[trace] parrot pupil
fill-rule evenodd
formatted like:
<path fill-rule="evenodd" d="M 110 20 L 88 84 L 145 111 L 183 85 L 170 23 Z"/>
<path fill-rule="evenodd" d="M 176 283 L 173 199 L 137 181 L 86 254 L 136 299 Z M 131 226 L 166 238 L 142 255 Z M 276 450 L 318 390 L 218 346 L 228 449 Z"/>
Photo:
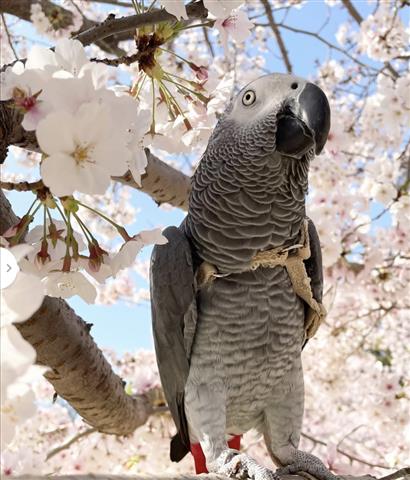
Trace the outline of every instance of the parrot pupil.
<path fill-rule="evenodd" d="M 247 106 L 252 105 L 250 104 L 254 103 L 256 97 L 254 92 L 250 91 L 249 91 L 247 92 L 246 92 L 243 98 L 243 104 Z"/>
<path fill-rule="evenodd" d="M 292 89 L 297 89 L 298 88 L 298 84 L 296 83 L 292 83 L 291 86 Z"/>

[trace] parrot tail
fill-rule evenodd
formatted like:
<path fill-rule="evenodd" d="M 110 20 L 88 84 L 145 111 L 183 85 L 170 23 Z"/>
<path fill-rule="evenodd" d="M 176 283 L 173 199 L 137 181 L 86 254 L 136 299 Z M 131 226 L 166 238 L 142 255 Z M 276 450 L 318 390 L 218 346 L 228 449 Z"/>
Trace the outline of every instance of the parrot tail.
<path fill-rule="evenodd" d="M 209 473 L 206 467 L 206 462 L 204 454 L 201 447 L 200 442 L 195 444 L 190 444 L 190 451 L 194 458 L 195 468 L 196 474 L 205 473 Z M 227 442 L 230 449 L 240 450 L 240 444 L 242 435 L 235 435 Z"/>

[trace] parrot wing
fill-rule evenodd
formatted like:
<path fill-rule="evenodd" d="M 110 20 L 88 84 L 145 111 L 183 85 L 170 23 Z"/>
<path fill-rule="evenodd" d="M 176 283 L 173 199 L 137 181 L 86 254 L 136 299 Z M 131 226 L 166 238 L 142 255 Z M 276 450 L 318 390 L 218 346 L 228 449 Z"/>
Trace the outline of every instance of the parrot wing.
<path fill-rule="evenodd" d="M 192 250 L 188 239 L 182 230 L 176 227 L 169 227 L 162 233 L 168 240 L 167 244 L 155 246 L 152 253 L 150 274 L 151 280 L 151 301 L 153 332 L 157 361 L 162 385 L 167 402 L 178 431 L 177 435 L 171 440 L 171 460 L 179 461 L 189 452 L 189 439 L 187 422 L 184 410 L 184 391 L 189 372 L 189 360 L 196 327 L 197 314 L 195 273 Z"/>
<path fill-rule="evenodd" d="M 311 255 L 308 259 L 304 261 L 307 274 L 311 281 L 312 292 L 314 299 L 320 303 L 322 302 L 323 290 L 323 276 L 322 257 L 319 237 L 315 226 L 312 220 L 309 217 L 308 222 L 308 232 Z"/>
<path fill-rule="evenodd" d="M 308 230 L 310 250 L 311 254 L 309 258 L 304 261 L 306 272 L 310 280 L 310 285 L 313 297 L 318 303 L 322 304 L 323 290 L 323 273 L 321 249 L 319 237 L 315 226 L 312 220 L 308 217 Z M 305 311 L 306 321 L 308 314 L 309 307 L 306 303 Z M 308 341 L 308 337 L 303 343 L 302 350 L 304 349 Z"/>

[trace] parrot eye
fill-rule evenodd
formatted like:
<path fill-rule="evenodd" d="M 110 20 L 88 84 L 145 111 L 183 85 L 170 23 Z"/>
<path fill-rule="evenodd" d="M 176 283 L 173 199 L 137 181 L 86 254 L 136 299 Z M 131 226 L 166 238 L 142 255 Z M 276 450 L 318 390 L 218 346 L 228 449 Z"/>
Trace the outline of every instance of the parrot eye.
<path fill-rule="evenodd" d="M 248 106 L 252 105 L 255 102 L 256 98 L 255 92 L 252 90 L 247 90 L 243 96 L 242 101 L 243 105 Z"/>

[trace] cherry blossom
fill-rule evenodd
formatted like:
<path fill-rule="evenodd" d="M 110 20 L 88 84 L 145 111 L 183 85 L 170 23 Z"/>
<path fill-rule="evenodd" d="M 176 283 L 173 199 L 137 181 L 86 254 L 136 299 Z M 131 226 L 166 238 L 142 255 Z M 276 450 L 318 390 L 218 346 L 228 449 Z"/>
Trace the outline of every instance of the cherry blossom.
<path fill-rule="evenodd" d="M 69 298 L 75 295 L 79 296 L 88 304 L 94 303 L 97 295 L 95 286 L 80 272 L 75 271 L 69 272 L 60 271 L 58 272 L 51 272 L 44 278 L 43 283 L 48 295 L 60 298 Z"/>
<path fill-rule="evenodd" d="M 126 242 L 121 247 L 118 253 L 111 259 L 111 266 L 114 277 L 120 270 L 131 266 L 134 261 L 136 256 L 144 246 L 152 243 L 161 244 L 167 243 L 167 239 L 162 235 L 160 228 L 148 231 L 143 231 Z"/>
<path fill-rule="evenodd" d="M 32 245 L 32 251 L 29 255 L 29 259 L 35 263 L 40 269 L 45 263 L 44 258 L 39 258 L 43 247 L 43 243 L 44 229 L 46 232 L 47 249 L 46 254 L 48 258 L 45 260 L 52 262 L 60 260 L 64 257 L 66 250 L 65 238 L 67 234 L 67 227 L 64 221 L 54 219 L 52 224 L 48 218 L 45 224 L 45 230 L 43 225 L 38 225 L 29 231 L 25 238 L 26 242 Z M 86 247 L 82 235 L 78 232 L 74 230 L 72 233 L 78 245 L 79 252 L 82 252 Z"/>
<path fill-rule="evenodd" d="M 67 22 L 63 15 L 59 15 L 49 18 L 43 10 L 40 2 L 31 3 L 30 12 L 30 19 L 38 32 L 54 39 L 61 37 L 63 35 L 68 35 L 72 32 L 75 32 L 79 30 L 83 22 L 83 19 L 76 8 L 72 8 L 72 4 L 68 3 L 64 6 L 72 15 L 72 22 Z"/>
<path fill-rule="evenodd" d="M 2 288 L 0 292 L 1 310 L 1 327 L 17 322 L 20 322 L 25 320 L 38 310 L 42 303 L 44 296 L 44 290 L 39 279 L 35 276 L 19 271 L 16 276 L 15 280 L 7 288 Z M 14 247 L 9 250 L 14 256 L 17 263 L 33 250 L 30 246 L 22 244 Z M 26 301 L 22 302 L 21 298 L 30 298 L 30 302 Z"/>
<path fill-rule="evenodd" d="M 103 194 L 110 184 L 110 176 L 124 174 L 127 168 L 127 159 L 130 153 L 116 138 L 109 135 L 111 124 L 108 108 L 96 103 L 91 103 L 80 106 L 77 117 L 63 111 L 52 113 L 39 123 L 36 132 L 37 138 L 42 151 L 47 155 L 43 160 L 41 166 L 41 174 L 44 182 L 56 196 L 70 196 L 75 190 L 93 194 Z M 60 175 L 63 170 L 65 172 L 64 176 Z"/>
<path fill-rule="evenodd" d="M 240 43 L 247 39 L 250 34 L 250 30 L 253 26 L 253 24 L 248 18 L 246 13 L 242 10 L 238 9 L 239 10 L 233 10 L 229 15 L 229 16 L 223 19 L 218 18 L 215 23 L 215 26 L 218 30 L 220 34 L 222 44 L 227 51 L 228 48 L 228 37 L 231 36 L 235 42 Z"/>
<path fill-rule="evenodd" d="M 26 70 L 21 62 L 16 62 L 12 67 L 8 67 L 5 72 L 0 73 L 0 100 L 6 100 L 13 99 L 15 108 L 25 115 L 22 124 L 26 130 L 34 130 L 41 118 L 45 116 L 48 110 L 46 105 L 41 102 L 40 98 L 45 79 L 41 72 L 36 71 Z"/>

